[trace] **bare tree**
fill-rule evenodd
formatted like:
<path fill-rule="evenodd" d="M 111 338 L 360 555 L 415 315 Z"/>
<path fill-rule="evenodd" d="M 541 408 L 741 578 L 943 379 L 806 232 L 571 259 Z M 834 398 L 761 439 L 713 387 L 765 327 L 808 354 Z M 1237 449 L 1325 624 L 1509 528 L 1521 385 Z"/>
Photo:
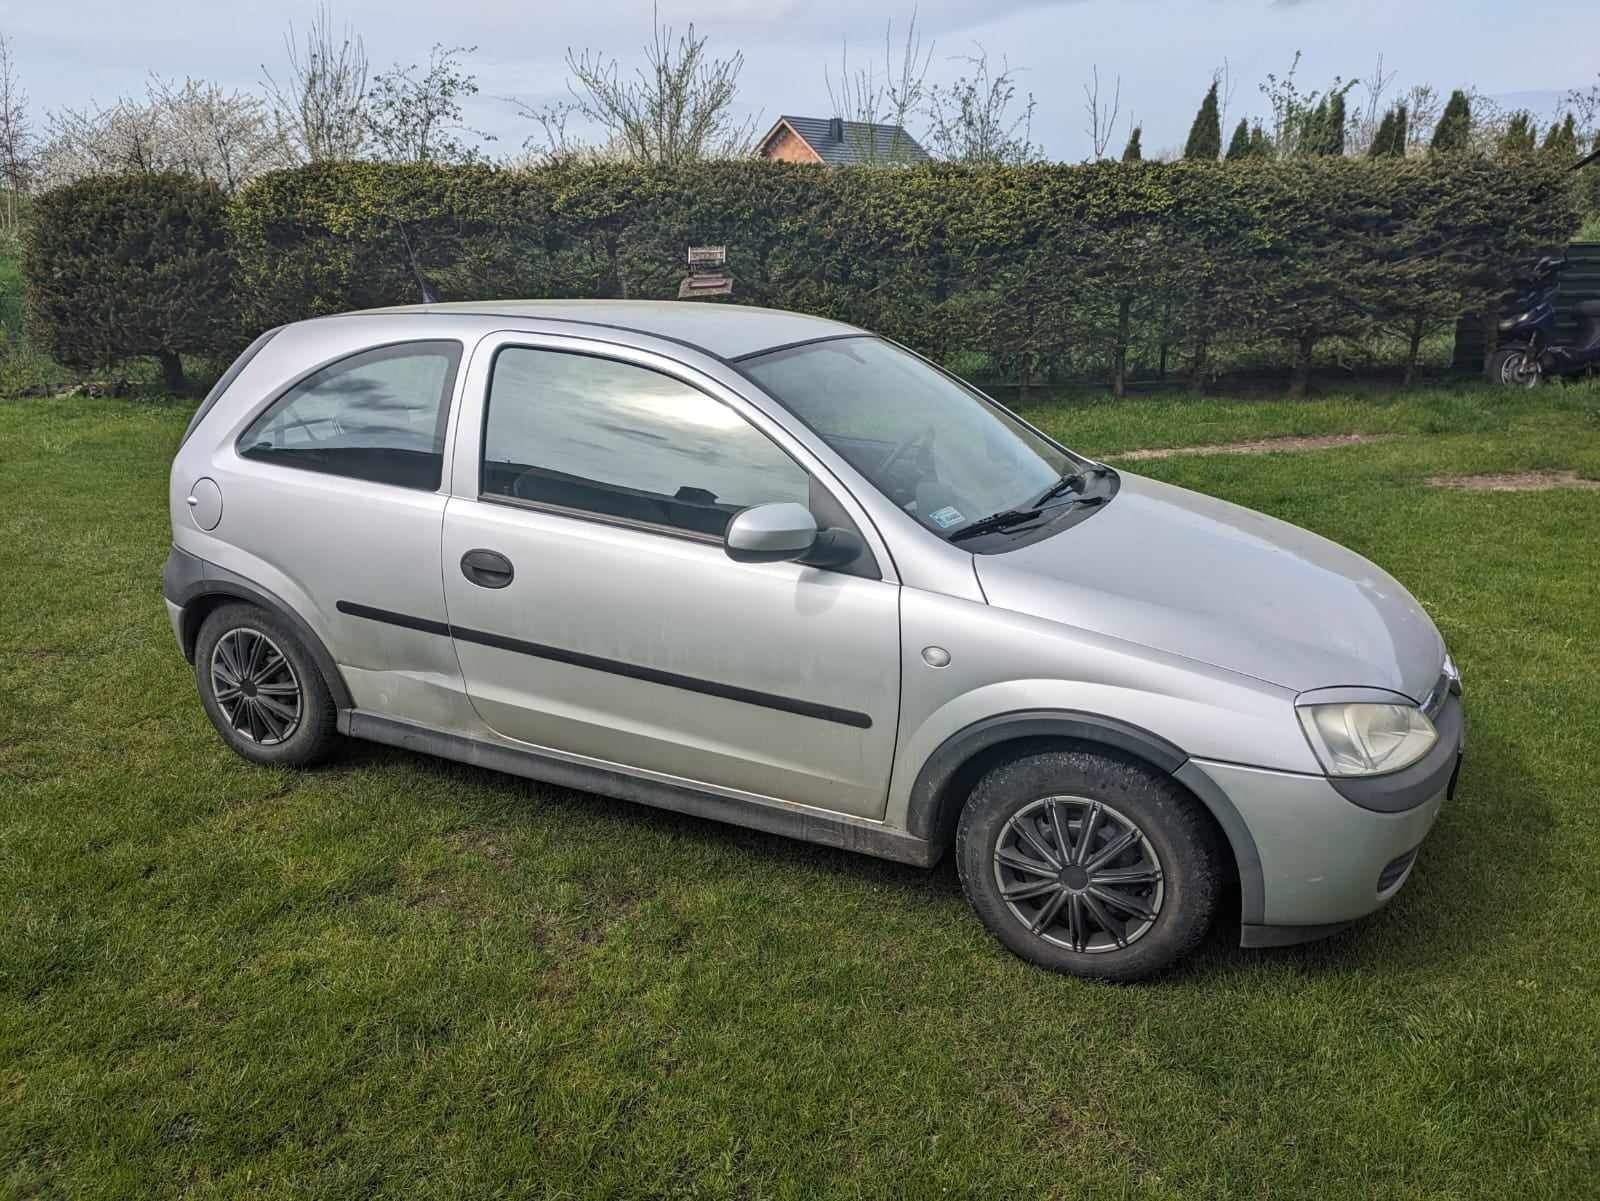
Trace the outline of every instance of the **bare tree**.
<path fill-rule="evenodd" d="M 1571 89 L 1564 98 L 1564 107 L 1573 114 L 1580 147 L 1586 152 L 1592 149 L 1600 149 L 1600 80 L 1585 89 Z"/>
<path fill-rule="evenodd" d="M 1111 100 L 1109 106 L 1101 104 L 1100 83 L 1097 64 L 1092 69 L 1092 84 L 1083 84 L 1086 100 L 1083 108 L 1088 121 L 1084 131 L 1090 136 L 1094 160 L 1102 159 L 1112 139 L 1120 110 L 1120 74 L 1116 77 Z"/>
<path fill-rule="evenodd" d="M 568 130 L 569 122 L 575 111 L 575 105 L 558 103 L 536 108 L 514 97 L 503 97 L 505 101 L 516 107 L 521 115 L 540 125 L 540 132 L 529 136 L 521 143 L 521 152 L 503 159 L 503 165 L 516 168 L 569 162 L 588 157 L 592 152 L 582 139 Z"/>
<path fill-rule="evenodd" d="M 9 40 L 0 32 L 0 185 L 5 191 L 4 209 L 0 216 L 5 232 L 14 234 L 18 227 L 19 201 L 30 185 L 34 168 L 34 139 L 28 109 L 28 97 L 16 76 Z"/>
<path fill-rule="evenodd" d="M 546 160 L 595 154 L 567 132 L 567 121 L 575 114 L 605 129 L 608 148 L 598 154 L 640 163 L 671 165 L 747 154 L 755 136 L 755 117 L 738 120 L 732 111 L 744 61 L 741 52 L 724 59 L 707 53 L 707 37 L 697 36 L 692 24 L 678 37 L 653 9 L 652 39 L 644 48 L 646 66 L 625 77 L 617 61 L 592 50 L 568 50 L 566 61 L 574 79 L 567 84 L 574 99 L 536 109 L 512 99 L 523 115 L 540 123 L 548 149 L 537 149 L 538 134 L 523 144 Z"/>
<path fill-rule="evenodd" d="M 48 140 L 39 155 L 39 175 L 52 186 L 95 174 L 176 171 L 207 178 L 231 192 L 264 171 L 290 165 L 295 156 L 273 124 L 261 99 L 243 92 L 228 92 L 213 82 L 187 79 L 178 84 L 152 75 L 143 98 L 124 97 L 108 108 L 63 109 L 48 115 Z"/>
<path fill-rule="evenodd" d="M 1213 80 L 1218 86 L 1219 116 L 1219 128 L 1225 132 L 1229 129 L 1228 120 L 1229 108 L 1237 87 L 1231 76 L 1231 64 L 1226 55 L 1221 65 L 1213 70 Z"/>
<path fill-rule="evenodd" d="M 263 64 L 263 83 L 274 119 L 295 152 L 305 161 L 349 160 L 359 156 L 367 144 L 368 130 L 365 118 L 368 63 L 362 39 L 347 25 L 341 30 L 335 29 L 330 9 L 320 6 L 302 40 L 297 38 L 292 22 L 284 39 L 289 64 L 281 85 Z"/>
<path fill-rule="evenodd" d="M 375 76 L 368 96 L 366 118 L 373 141 L 384 157 L 401 161 L 466 163 L 483 161 L 482 151 L 462 139 L 461 134 L 484 141 L 494 141 L 493 135 L 463 124 L 462 100 L 478 93 L 477 77 L 463 69 L 458 58 L 476 52 L 476 47 L 445 47 L 436 43 L 431 52 L 427 71 L 419 77 L 416 63 L 404 68 L 397 63 L 391 71 Z"/>
<path fill-rule="evenodd" d="M 1427 149 L 1442 109 L 1442 101 L 1439 93 L 1431 84 L 1417 84 L 1408 89 L 1402 101 L 1408 114 L 1406 154 L 1425 153 Z"/>
<path fill-rule="evenodd" d="M 1359 82 L 1363 92 L 1363 102 L 1351 119 L 1348 141 L 1348 149 L 1358 156 L 1367 154 L 1388 106 L 1383 103 L 1383 96 L 1395 79 L 1396 71 L 1385 72 L 1383 54 L 1377 56 L 1373 73 Z"/>
<path fill-rule="evenodd" d="M 1480 91 L 1475 84 L 1465 89 L 1469 101 L 1470 123 L 1470 145 L 1475 153 L 1490 156 L 1495 153 L 1511 122 L 1512 115 L 1497 101 Z"/>
<path fill-rule="evenodd" d="M 928 93 L 929 143 L 935 155 L 953 161 L 986 164 L 1021 164 L 1039 159 L 1040 149 L 1031 142 L 1031 122 L 1036 103 L 1031 93 L 1025 96 L 1018 111 L 1011 110 L 1018 93 L 1013 69 L 1003 59 L 999 72 L 992 75 L 986 50 L 979 44 L 975 54 L 958 60 L 967 63 L 972 73 L 947 86 L 934 85 Z"/>
<path fill-rule="evenodd" d="M 850 69 L 847 43 L 842 47 L 839 76 L 826 71 L 825 80 L 834 116 L 842 120 L 859 158 L 866 163 L 897 162 L 906 160 L 908 147 L 900 143 L 908 120 L 922 109 L 927 93 L 926 79 L 934 48 L 931 42 L 924 51 L 913 10 L 897 64 L 895 57 L 892 20 L 886 23 L 884 39 L 884 68 L 881 76 L 870 67 Z M 886 140 L 878 137 L 876 126 L 889 126 L 893 132 Z"/>

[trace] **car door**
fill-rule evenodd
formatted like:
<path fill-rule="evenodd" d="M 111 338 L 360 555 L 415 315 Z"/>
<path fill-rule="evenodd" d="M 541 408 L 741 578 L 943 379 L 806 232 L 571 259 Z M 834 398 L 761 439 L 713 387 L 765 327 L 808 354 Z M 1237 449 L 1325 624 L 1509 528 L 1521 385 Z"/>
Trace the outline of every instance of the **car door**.
<path fill-rule="evenodd" d="M 504 737 L 633 769 L 859 816 L 882 817 L 899 706 L 898 589 L 871 556 L 843 571 L 789 563 L 736 563 L 724 552 L 720 535 L 734 511 L 756 503 L 799 500 L 832 525 L 855 522 L 818 470 L 773 422 L 717 383 L 661 355 L 579 338 L 496 335 L 479 345 L 469 375 L 452 494 L 444 518 L 445 601 L 468 696 L 483 721 Z"/>

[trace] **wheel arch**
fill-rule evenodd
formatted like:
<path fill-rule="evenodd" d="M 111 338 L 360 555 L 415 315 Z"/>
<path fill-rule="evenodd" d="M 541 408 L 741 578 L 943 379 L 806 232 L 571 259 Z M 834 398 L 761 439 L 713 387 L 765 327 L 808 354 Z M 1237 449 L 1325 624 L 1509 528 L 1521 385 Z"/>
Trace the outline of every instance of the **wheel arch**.
<path fill-rule="evenodd" d="M 1209 814 L 1222 833 L 1241 892 L 1241 917 L 1245 923 L 1260 922 L 1264 913 L 1264 878 L 1255 842 L 1233 803 L 1177 745 L 1137 725 L 1092 713 L 1055 710 L 1029 710 L 996 715 L 971 724 L 948 737 L 926 760 L 913 783 L 908 802 L 906 831 L 942 849 L 950 844 L 962 806 L 975 783 L 990 767 L 1004 759 L 1054 746 L 1066 745 L 1125 757 L 1172 779 Z"/>
<path fill-rule="evenodd" d="M 271 614 L 289 626 L 315 661 L 337 709 L 343 711 L 355 708 L 353 697 L 333 657 L 320 637 L 292 608 L 270 592 L 209 564 L 204 564 L 204 575 L 187 581 L 181 588 L 167 591 L 167 599 L 179 607 L 178 637 L 184 658 L 193 664 L 198 633 L 206 618 L 223 605 L 232 602 L 249 603 Z"/>

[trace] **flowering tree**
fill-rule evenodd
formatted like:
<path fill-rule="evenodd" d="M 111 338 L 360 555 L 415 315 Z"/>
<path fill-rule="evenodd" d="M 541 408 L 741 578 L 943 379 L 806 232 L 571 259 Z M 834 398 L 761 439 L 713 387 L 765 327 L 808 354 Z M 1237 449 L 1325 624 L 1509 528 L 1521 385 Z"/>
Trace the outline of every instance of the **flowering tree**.
<path fill-rule="evenodd" d="M 288 141 L 274 125 L 262 99 L 243 92 L 229 92 L 213 82 L 186 79 L 179 83 L 151 77 L 143 97 L 125 97 L 108 108 L 64 109 L 48 115 L 47 139 L 39 157 L 39 173 L 46 186 L 54 187 L 93 175 L 178 172 L 211 181 L 230 193 L 264 171 L 292 165 L 296 158 Z"/>

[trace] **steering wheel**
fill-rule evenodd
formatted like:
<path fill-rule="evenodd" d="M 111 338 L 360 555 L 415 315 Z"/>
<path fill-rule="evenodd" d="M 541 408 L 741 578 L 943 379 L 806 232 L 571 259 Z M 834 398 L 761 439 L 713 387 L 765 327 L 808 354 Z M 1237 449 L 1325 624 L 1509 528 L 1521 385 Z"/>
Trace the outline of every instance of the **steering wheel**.
<path fill-rule="evenodd" d="M 879 477 L 879 485 L 887 490 L 890 485 L 890 474 L 893 468 L 915 448 L 927 445 L 934 433 L 932 425 L 925 425 L 896 444 L 878 466 L 876 473 Z"/>

